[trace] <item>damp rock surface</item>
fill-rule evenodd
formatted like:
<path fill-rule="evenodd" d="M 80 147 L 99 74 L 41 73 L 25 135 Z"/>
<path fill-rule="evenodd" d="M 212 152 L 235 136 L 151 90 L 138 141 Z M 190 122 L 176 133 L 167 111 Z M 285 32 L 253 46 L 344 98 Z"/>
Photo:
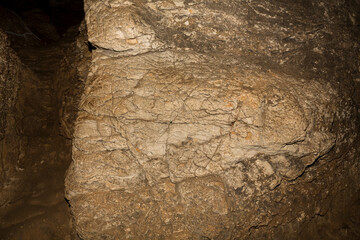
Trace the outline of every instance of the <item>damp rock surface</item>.
<path fill-rule="evenodd" d="M 280 1 L 274 3 L 270 1 L 125 1 L 113 0 L 99 1 L 85 0 L 85 16 L 89 42 L 95 47 L 75 123 L 73 145 L 73 161 L 68 171 L 66 181 L 66 196 L 70 203 L 76 231 L 84 239 L 300 239 L 332 237 L 336 239 L 355 239 L 360 236 L 356 226 L 360 217 L 351 210 L 358 211 L 359 185 L 359 167 L 357 135 L 358 131 L 357 113 L 352 93 L 353 79 L 359 78 L 359 46 L 355 40 L 359 35 L 358 2 Z"/>

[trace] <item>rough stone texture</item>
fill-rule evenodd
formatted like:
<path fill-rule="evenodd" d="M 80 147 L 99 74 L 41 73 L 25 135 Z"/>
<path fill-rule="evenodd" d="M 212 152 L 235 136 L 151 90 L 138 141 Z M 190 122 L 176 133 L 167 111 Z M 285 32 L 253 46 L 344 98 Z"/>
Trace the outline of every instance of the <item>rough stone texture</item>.
<path fill-rule="evenodd" d="M 80 110 L 75 126 L 73 145 L 73 162 L 68 171 L 66 182 L 66 195 L 70 202 L 76 229 L 82 239 L 310 239 L 357 239 L 360 235 L 356 227 L 359 222 L 359 200 L 358 115 L 353 99 L 353 79 L 359 78 L 359 47 L 356 41 L 359 36 L 359 3 L 355 1 L 275 1 L 155 1 L 85 0 L 85 14 L 89 40 L 97 49 L 92 52 L 91 65 L 80 104 Z"/>
<path fill-rule="evenodd" d="M 22 163 L 23 153 L 23 148 L 27 141 L 21 135 L 22 130 L 21 123 L 26 113 L 22 111 L 24 98 L 25 98 L 29 95 L 21 89 L 26 79 L 30 79 L 36 82 L 37 78 L 29 69 L 24 66 L 16 55 L 14 51 L 10 48 L 10 44 L 5 33 L 0 30 L 0 115 L 0 172 L 1 176 L 0 183 L 0 206 L 11 200 L 17 192 L 22 190 L 18 189 L 23 173 Z M 22 97 L 18 96 L 22 93 Z"/>
<path fill-rule="evenodd" d="M 71 42 L 70 46 L 63 46 L 67 50 L 64 54 L 64 59 L 61 61 L 59 69 L 56 74 L 57 78 L 57 87 L 59 90 L 58 94 L 59 104 L 59 109 L 60 131 L 62 135 L 70 139 L 73 139 L 74 123 L 77 116 L 80 98 L 83 91 L 91 59 L 91 55 L 88 44 L 86 30 L 85 21 L 79 26 L 75 26 L 68 31 L 68 38 L 75 34 L 74 33 L 78 35 L 75 42 Z"/>

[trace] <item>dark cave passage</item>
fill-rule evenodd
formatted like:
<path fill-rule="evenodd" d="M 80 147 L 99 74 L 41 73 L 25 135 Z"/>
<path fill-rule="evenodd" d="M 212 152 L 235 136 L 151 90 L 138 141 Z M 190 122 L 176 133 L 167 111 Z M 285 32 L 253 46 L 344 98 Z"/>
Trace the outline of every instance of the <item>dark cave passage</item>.
<path fill-rule="evenodd" d="M 64 98 L 70 98 L 69 93 L 75 88 L 79 80 L 76 72 L 69 66 L 74 59 L 65 59 L 70 56 L 69 51 L 79 35 L 79 25 L 83 18 L 83 1 L 0 1 L 0 30 L 7 34 L 10 46 L 16 53 L 9 51 L 6 45 L 0 45 L 5 54 L 1 56 L 8 62 L 8 78 L 19 79 L 18 86 L 5 91 L 5 97 L 14 94 L 14 112 L 12 118 L 15 124 L 10 126 L 12 120 L 6 119 L 3 126 L 8 125 L 8 132 L 14 131 L 10 137 L 6 137 L 6 132 L 2 144 L 6 152 L 1 153 L 2 169 L 4 174 L 1 183 L 2 187 L 0 213 L 0 239 L 71 239 L 71 220 L 68 204 L 64 197 L 64 175 L 71 161 L 71 139 L 65 134 L 61 127 L 61 116 Z M 15 167 L 6 165 L 8 160 L 15 163 Z M 68 117 L 74 119 L 77 113 L 73 112 L 73 116 Z M 20 60 L 15 59 L 14 54 L 18 56 Z M 74 97 L 74 102 L 79 100 Z M 85 50 L 88 45 L 84 44 Z"/>
<path fill-rule="evenodd" d="M 79 24 L 83 20 L 84 16 L 83 7 L 83 0 L 76 0 L 72 1 L 68 0 L 0 0 L 0 6 L 8 9 L 13 11 L 19 15 L 23 18 L 28 25 L 30 21 L 38 22 L 38 24 L 45 23 L 48 21 L 56 28 L 57 32 L 60 36 L 66 32 L 69 27 Z M 28 27 L 36 32 L 35 27 L 32 29 L 32 23 Z M 50 36 L 44 36 L 45 38 Z"/>

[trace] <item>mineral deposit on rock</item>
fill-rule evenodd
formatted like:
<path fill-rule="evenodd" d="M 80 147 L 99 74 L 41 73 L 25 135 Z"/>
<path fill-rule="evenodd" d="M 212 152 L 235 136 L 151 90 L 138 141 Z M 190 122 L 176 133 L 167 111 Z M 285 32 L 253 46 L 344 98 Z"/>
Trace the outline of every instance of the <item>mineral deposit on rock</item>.
<path fill-rule="evenodd" d="M 75 128 L 73 144 L 73 162 L 68 171 L 66 182 L 66 195 L 70 202 L 76 230 L 82 239 L 307 239 L 308 235 L 320 239 L 325 234 L 340 238 L 357 236 L 353 232 L 331 231 L 339 210 L 355 199 L 359 186 L 359 161 L 356 155 L 357 119 L 350 86 L 359 69 L 359 50 L 353 26 L 359 24 L 358 5 L 355 1 L 341 4 L 337 1 L 212 1 L 155 1 L 85 0 L 85 16 L 89 41 L 95 46 Z"/>

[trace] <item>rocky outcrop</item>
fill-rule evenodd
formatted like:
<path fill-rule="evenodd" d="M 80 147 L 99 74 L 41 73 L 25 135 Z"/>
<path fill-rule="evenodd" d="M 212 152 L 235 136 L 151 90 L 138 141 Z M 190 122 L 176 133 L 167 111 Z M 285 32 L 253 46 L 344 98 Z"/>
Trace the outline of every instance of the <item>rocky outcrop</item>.
<path fill-rule="evenodd" d="M 360 218 L 348 208 L 359 196 L 359 162 L 356 145 L 358 126 L 356 109 L 352 97 L 353 79 L 359 76 L 359 47 L 356 43 L 359 7 L 356 2 L 320 2 L 222 1 L 123 1 L 116 0 L 97 1 L 87 0 L 84 5 L 89 40 L 95 48 L 76 120 L 73 144 L 73 162 L 68 171 L 66 182 L 66 195 L 70 202 L 76 229 L 80 237 L 88 239 L 304 239 L 331 236 L 335 238 L 356 238 L 358 233 L 353 225 Z M 347 219 L 340 218 L 339 212 L 347 213 Z M 349 231 L 341 230 L 345 224 Z"/>

